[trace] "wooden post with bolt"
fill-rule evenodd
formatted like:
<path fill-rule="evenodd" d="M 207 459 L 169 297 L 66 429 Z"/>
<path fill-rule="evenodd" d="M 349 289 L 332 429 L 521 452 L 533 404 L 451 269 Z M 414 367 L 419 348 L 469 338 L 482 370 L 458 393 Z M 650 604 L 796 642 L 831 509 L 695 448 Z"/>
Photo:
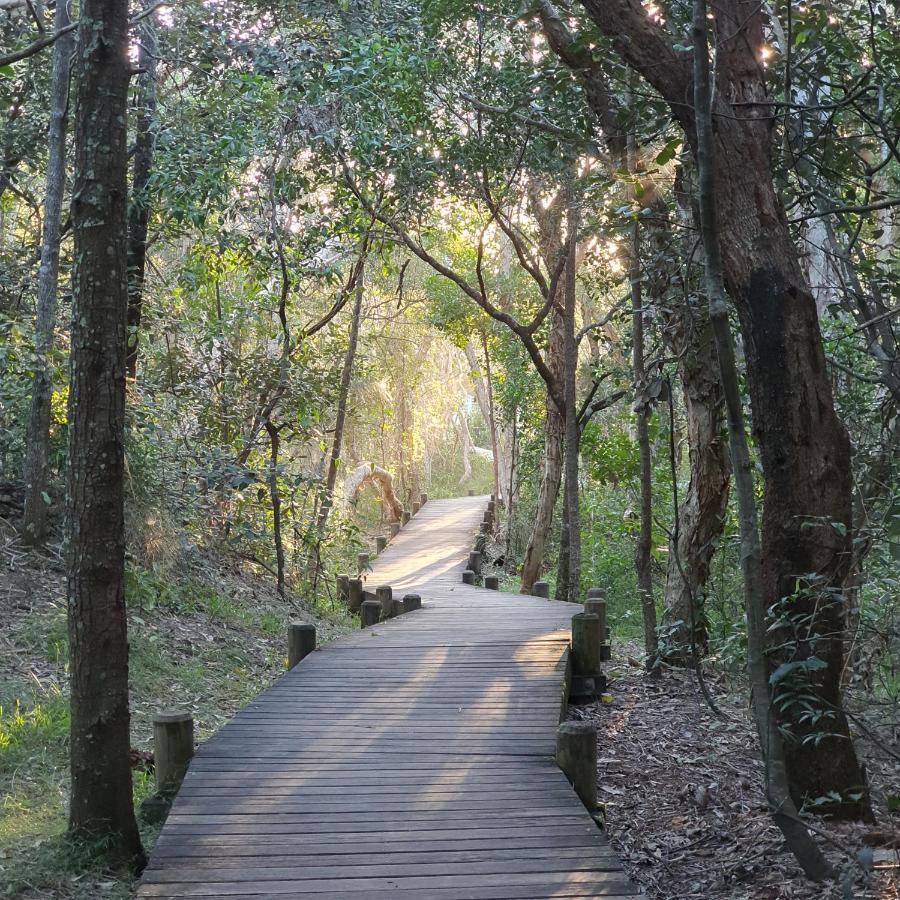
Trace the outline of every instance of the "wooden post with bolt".
<path fill-rule="evenodd" d="M 387 537 L 380 535 L 376 537 L 376 554 L 380 555 L 386 548 L 387 544 Z"/>
<path fill-rule="evenodd" d="M 354 612 L 359 611 L 363 602 L 363 584 L 362 579 L 358 578 L 348 579 L 348 605 L 350 610 Z"/>
<path fill-rule="evenodd" d="M 376 601 L 380 604 L 381 610 L 381 619 L 385 620 L 393 617 L 393 602 L 392 587 L 385 585 L 377 586 L 375 591 L 376 597 Z"/>
<path fill-rule="evenodd" d="M 364 600 L 361 606 L 360 614 L 361 628 L 365 628 L 376 625 L 379 620 L 381 609 L 381 603 L 377 600 Z"/>
<path fill-rule="evenodd" d="M 292 669 L 304 658 L 316 649 L 316 629 L 315 625 L 304 623 L 291 623 L 288 628 L 288 669 Z"/>
<path fill-rule="evenodd" d="M 549 599 L 549 584 L 545 581 L 535 581 L 532 587 L 532 596 L 539 597 L 546 599 Z"/>
<path fill-rule="evenodd" d="M 169 800 L 177 794 L 194 753 L 193 720 L 189 713 L 178 711 L 169 711 L 155 715 L 153 719 L 153 738 L 157 794 Z"/>
<path fill-rule="evenodd" d="M 561 724 L 557 731 L 557 746 L 556 755 L 557 763 L 575 789 L 579 797 L 590 812 L 595 812 L 597 805 L 597 755 L 596 730 L 594 726 L 586 722 L 569 721 Z"/>
<path fill-rule="evenodd" d="M 422 608 L 422 597 L 418 594 L 411 593 L 404 596 L 402 600 L 403 608 L 403 613 L 408 613 Z"/>

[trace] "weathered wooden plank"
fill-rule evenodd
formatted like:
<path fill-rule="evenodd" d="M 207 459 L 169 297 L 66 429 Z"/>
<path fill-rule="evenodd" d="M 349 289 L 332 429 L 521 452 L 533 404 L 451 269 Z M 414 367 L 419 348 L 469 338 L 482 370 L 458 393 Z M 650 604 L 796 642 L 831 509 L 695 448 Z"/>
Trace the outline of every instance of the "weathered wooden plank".
<path fill-rule="evenodd" d="M 635 897 L 638 892 L 552 760 L 572 605 L 462 586 L 459 575 L 481 513 L 483 497 L 451 501 L 430 501 L 376 561 L 363 589 L 390 583 L 396 596 L 411 590 L 422 595 L 424 608 L 351 635 L 312 653 L 199 748 L 140 887 L 138 897 L 306 900 L 524 900 L 553 897 Z"/>

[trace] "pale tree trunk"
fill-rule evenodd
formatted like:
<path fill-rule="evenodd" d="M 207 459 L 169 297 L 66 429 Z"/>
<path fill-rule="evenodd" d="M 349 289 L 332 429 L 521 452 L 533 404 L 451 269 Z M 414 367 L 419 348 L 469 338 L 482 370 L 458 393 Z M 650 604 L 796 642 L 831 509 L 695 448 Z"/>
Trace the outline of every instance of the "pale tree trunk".
<path fill-rule="evenodd" d="M 135 382 L 137 370 L 147 249 L 150 198 L 149 187 L 156 137 L 155 113 L 157 96 L 156 77 L 157 62 L 156 58 L 157 48 L 155 27 L 152 16 L 147 16 L 141 21 L 138 32 L 138 87 L 135 101 L 136 111 L 135 119 L 136 129 L 132 176 L 132 183 L 128 217 L 128 268 L 129 290 L 128 315 L 128 348 L 126 362 L 126 374 L 128 381 Z"/>
<path fill-rule="evenodd" d="M 554 508 L 558 496 L 562 473 L 563 436 L 565 428 L 564 418 L 555 402 L 548 392 L 545 399 L 544 448 L 541 466 L 541 478 L 533 526 L 525 553 L 521 576 L 521 592 L 529 595 L 541 572 L 545 548 L 551 532 Z M 564 316 L 555 306 L 550 315 L 550 331 L 547 354 L 547 365 L 557 382 L 561 377 L 564 345 Z"/>
<path fill-rule="evenodd" d="M 630 277 L 632 308 L 633 373 L 634 380 L 636 425 L 639 458 L 639 531 L 634 553 L 635 566 L 642 617 L 644 643 L 647 656 L 651 657 L 657 651 L 657 620 L 651 568 L 652 536 L 652 457 L 649 434 L 650 403 L 646 393 L 648 387 L 644 359 L 644 317 L 640 259 L 640 225 L 635 223 L 632 230 Z"/>
<path fill-rule="evenodd" d="M 318 525 L 319 538 L 324 534 L 329 512 L 333 504 L 334 490 L 341 457 L 347 406 L 359 336 L 365 281 L 364 269 L 361 269 L 356 287 L 350 327 L 348 347 L 343 364 L 339 389 L 335 427 L 331 454 L 326 478 L 325 493 L 326 502 L 322 505 Z"/>
<path fill-rule="evenodd" d="M 134 814 L 130 758 L 127 621 L 124 598 L 124 452 L 127 285 L 126 267 L 128 34 L 127 0 L 82 0 L 79 38 L 74 187 L 72 211 L 74 246 L 69 457 L 66 524 L 70 658 L 71 723 L 70 740 L 71 780 L 70 833 L 91 840 L 113 864 L 142 865 L 143 855 Z"/>
<path fill-rule="evenodd" d="M 579 597 L 581 564 L 580 517 L 578 486 L 580 427 L 576 402 L 576 386 L 578 351 L 575 335 L 576 300 L 577 234 L 580 213 L 573 202 L 568 212 L 568 247 L 564 291 L 563 386 L 565 406 L 565 431 L 564 454 L 565 486 L 558 572 L 555 596 L 557 600 L 575 602 Z"/>
<path fill-rule="evenodd" d="M 727 412 L 731 456 L 739 514 L 741 542 L 741 560 L 747 616 L 747 660 L 753 709 L 762 751 L 766 762 L 766 794 L 775 820 L 808 877 L 820 881 L 832 875 L 832 870 L 800 818 L 789 789 L 787 764 L 782 736 L 775 719 L 770 690 L 766 648 L 767 638 L 765 590 L 758 528 L 753 471 L 745 429 L 737 369 L 735 364 L 717 230 L 717 205 L 715 192 L 713 130 L 710 102 L 710 82 L 706 0 L 694 0 L 692 33 L 694 44 L 694 105 L 696 112 L 696 145 L 700 192 L 701 235 L 706 259 L 706 284 L 709 301 L 709 313 L 714 333 Z"/>
<path fill-rule="evenodd" d="M 35 343 L 36 356 L 30 413 L 26 431 L 26 453 L 24 470 L 25 498 L 23 537 L 29 543 L 41 544 L 45 538 L 48 505 L 45 500 L 50 432 L 52 376 L 50 355 L 53 347 L 57 308 L 62 206 L 66 177 L 66 143 L 71 59 L 75 43 L 75 35 L 74 31 L 58 38 L 53 48 L 44 222 L 39 273 Z M 58 31 L 70 25 L 68 3 L 58 2 L 55 13 L 54 29 Z"/>
<path fill-rule="evenodd" d="M 671 354 L 678 359 L 678 372 L 683 391 L 687 428 L 690 479 L 687 493 L 678 511 L 679 529 L 677 544 L 670 538 L 663 627 L 664 647 L 659 651 L 669 664 L 689 665 L 694 654 L 704 656 L 708 647 L 708 633 L 702 603 L 713 557 L 723 531 L 730 486 L 730 465 L 724 433 L 724 405 L 713 332 L 707 314 L 689 307 L 678 283 L 669 291 L 670 273 L 665 263 L 673 236 L 665 213 L 661 210 L 661 218 L 651 232 L 656 240 L 655 254 L 660 261 L 662 284 L 658 289 L 662 302 L 657 304 L 664 321 L 663 338 Z M 696 231 L 691 201 L 685 190 L 683 169 L 675 178 L 680 221 L 692 235 Z M 690 253 L 694 248 L 683 242 L 683 252 Z"/>

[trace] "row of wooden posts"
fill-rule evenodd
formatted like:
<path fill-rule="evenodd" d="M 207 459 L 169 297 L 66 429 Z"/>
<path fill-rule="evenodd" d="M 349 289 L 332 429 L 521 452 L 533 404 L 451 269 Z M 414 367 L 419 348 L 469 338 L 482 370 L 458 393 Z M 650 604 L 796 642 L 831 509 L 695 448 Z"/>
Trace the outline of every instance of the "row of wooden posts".
<path fill-rule="evenodd" d="M 144 803 L 148 818 L 163 818 L 179 788 L 194 754 L 194 725 L 192 715 L 182 712 L 163 712 L 152 719 L 157 795 Z M 568 685 L 568 697 L 595 693 L 595 685 L 602 677 L 599 663 L 609 660 L 611 647 L 607 615 L 606 591 L 592 587 L 587 593 L 583 611 L 572 616 L 571 675 Z M 557 734 L 557 762 L 588 809 L 593 812 L 597 804 L 596 767 L 596 729 L 590 723 L 567 721 L 559 726 Z M 352 579 L 338 574 L 338 592 L 351 608 L 359 611 L 362 628 L 422 608 L 421 596 L 410 592 L 401 599 L 394 598 L 391 586 L 377 586 L 375 599 L 363 600 L 362 577 Z M 317 648 L 316 626 L 309 623 L 291 623 L 288 627 L 288 670 L 292 669 Z M 481 574 L 482 556 L 487 537 L 494 524 L 496 498 L 492 494 L 463 575 L 463 583 L 474 584 Z M 548 584 L 540 581 L 534 584 L 533 596 L 549 597 Z M 484 587 L 499 591 L 499 577 L 485 576 Z M 360 576 L 368 567 L 369 555 L 360 553 L 359 560 Z M 420 502 L 412 504 L 412 515 L 416 514 L 428 499 L 423 493 Z M 380 536 L 376 541 L 376 553 L 383 552 L 388 540 Z M 399 533 L 400 525 L 392 523 L 391 538 Z M 403 512 L 403 525 L 409 521 L 409 515 Z"/>

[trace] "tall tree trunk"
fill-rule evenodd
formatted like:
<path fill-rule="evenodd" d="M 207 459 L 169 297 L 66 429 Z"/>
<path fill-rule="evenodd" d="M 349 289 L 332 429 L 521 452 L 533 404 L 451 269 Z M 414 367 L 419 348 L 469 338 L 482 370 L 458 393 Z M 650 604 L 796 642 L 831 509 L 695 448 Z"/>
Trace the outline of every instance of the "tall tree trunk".
<path fill-rule="evenodd" d="M 50 434 L 52 379 L 50 356 L 53 347 L 57 306 L 62 208 L 66 170 L 66 143 L 71 59 L 75 42 L 75 32 L 71 31 L 57 39 L 53 49 L 50 104 L 50 122 L 48 132 L 48 156 L 40 269 L 39 270 L 35 343 L 36 359 L 30 413 L 26 431 L 25 482 L 25 501 L 23 536 L 26 541 L 37 544 L 45 539 L 48 505 L 44 499 L 47 483 L 47 464 Z M 69 26 L 68 3 L 58 2 L 55 13 L 54 30 L 59 31 Z"/>
<path fill-rule="evenodd" d="M 565 428 L 564 417 L 548 390 L 545 401 L 544 450 L 541 466 L 541 478 L 533 526 L 525 553 L 521 576 L 521 592 L 529 594 L 541 571 L 545 549 L 551 532 L 554 509 L 559 492 L 562 470 L 563 435 Z M 564 316 L 555 306 L 550 315 L 550 331 L 547 356 L 547 364 L 557 382 L 561 376 L 563 361 L 564 335 Z"/>
<path fill-rule="evenodd" d="M 701 236 L 705 252 L 706 283 L 710 318 L 713 327 L 727 412 L 731 455 L 739 514 L 741 542 L 741 561 L 747 616 L 747 660 L 753 708 L 762 752 L 766 762 L 766 794 L 775 820 L 807 875 L 817 881 L 832 875 L 831 868 L 800 818 L 789 789 L 787 766 L 782 735 L 774 716 L 766 657 L 766 607 L 752 465 L 749 452 L 725 294 L 725 287 L 717 233 L 717 208 L 714 173 L 716 162 L 710 101 L 707 16 L 705 0 L 693 0 L 694 82 L 694 103 L 697 119 L 697 164 L 699 179 Z"/>
<path fill-rule="evenodd" d="M 491 444 L 493 471 L 494 495 L 499 504 L 501 496 L 500 455 L 494 405 L 490 358 L 486 333 L 482 331 L 482 346 L 485 362 L 485 379 L 487 390 L 488 422 Z"/>
<path fill-rule="evenodd" d="M 669 664 L 690 665 L 694 650 L 702 656 L 708 648 L 708 628 L 702 610 L 703 595 L 713 557 L 724 527 L 730 484 L 730 463 L 724 434 L 724 405 L 713 331 L 707 315 L 688 306 L 681 284 L 668 289 L 671 274 L 665 264 L 672 238 L 671 228 L 662 210 L 662 217 L 651 230 L 664 284 L 654 289 L 654 293 L 668 292 L 669 298 L 658 305 L 664 324 L 661 334 L 670 352 L 677 359 L 685 406 L 690 479 L 687 491 L 678 512 L 679 530 L 677 543 L 670 539 L 663 625 L 664 645 L 660 651 Z M 694 210 L 684 182 L 684 170 L 680 168 L 676 180 L 679 217 L 692 233 L 696 232 Z M 685 242 L 684 253 L 694 251 Z"/>
<path fill-rule="evenodd" d="M 794 736 L 784 750 L 794 800 L 837 792 L 844 799 L 830 810 L 836 814 L 868 816 L 865 781 L 841 706 L 840 680 L 844 659 L 845 598 L 841 590 L 852 559 L 850 442 L 845 428 L 836 415 L 814 300 L 802 271 L 773 175 L 771 106 L 757 49 L 764 44 L 764 10 L 746 0 L 727 0 L 716 9 L 717 57 L 714 102 L 718 234 L 725 286 L 734 301 L 744 339 L 754 430 L 763 469 L 762 574 L 767 607 L 789 598 L 791 613 L 801 632 L 798 642 L 780 629 L 771 631 L 769 663 L 773 668 L 786 661 L 801 663 L 814 655 L 825 667 L 808 673 L 806 687 L 828 715 L 814 722 L 799 719 L 800 707 L 782 714 L 781 723 Z M 694 81 L 688 57 L 673 46 L 673 38 L 633 0 L 581 0 L 593 20 L 626 62 L 662 94 L 697 154 L 696 122 L 692 106 L 685 103 Z"/>
<path fill-rule="evenodd" d="M 273 537 L 276 559 L 276 585 L 279 596 L 284 600 L 285 594 L 285 558 L 282 527 L 282 506 L 281 497 L 278 486 L 278 467 L 280 443 L 279 428 L 268 420 L 265 425 L 270 443 L 270 457 L 268 477 L 268 483 L 273 519 Z"/>
<path fill-rule="evenodd" d="M 359 336 L 365 281 L 364 266 L 360 271 L 356 287 L 350 326 L 348 348 L 344 358 L 339 389 L 334 433 L 332 447 L 326 479 L 325 496 L 327 502 L 323 503 L 319 517 L 318 530 L 320 539 L 324 533 L 329 513 L 333 505 L 334 492 L 341 456 L 347 406 Z"/>
<path fill-rule="evenodd" d="M 568 247 L 564 291 L 563 382 L 565 405 L 565 427 L 564 460 L 565 479 L 564 504 L 556 595 L 556 600 L 576 602 L 580 587 L 581 555 L 579 495 L 578 491 L 579 449 L 581 431 L 576 403 L 576 384 L 578 353 L 575 335 L 577 245 L 577 233 L 579 221 L 578 208 L 572 203 L 568 215 Z"/>
<path fill-rule="evenodd" d="M 141 326 L 150 203 L 149 188 L 156 137 L 155 117 L 157 94 L 156 82 L 157 54 L 156 34 L 153 16 L 145 16 L 139 25 L 138 65 L 139 71 L 135 104 L 135 119 L 136 129 L 131 194 L 128 215 L 128 245 L 127 254 L 128 276 L 128 347 L 126 361 L 126 376 L 129 382 L 135 382 L 139 353 L 139 331 Z"/>
<path fill-rule="evenodd" d="M 70 830 L 74 835 L 103 836 L 104 853 L 116 864 L 142 865 L 143 855 L 133 809 L 129 725 L 127 620 L 124 599 L 124 447 L 127 286 L 126 261 L 128 34 L 127 0 L 82 0 L 79 36 L 75 169 L 72 215 L 74 246 L 71 372 L 69 407 L 70 432 L 67 495 L 67 545 L 71 712 L 71 787 Z"/>
<path fill-rule="evenodd" d="M 637 222 L 633 225 L 630 270 L 630 283 L 632 306 L 633 369 L 635 394 L 636 425 L 639 456 L 639 487 L 640 493 L 639 516 L 639 531 L 634 553 L 635 566 L 642 617 L 645 652 L 649 658 L 657 651 L 657 620 L 651 569 L 652 531 L 652 459 L 649 435 L 650 402 L 646 395 L 647 385 L 644 357 L 644 317 L 640 257 L 640 226 Z"/>

